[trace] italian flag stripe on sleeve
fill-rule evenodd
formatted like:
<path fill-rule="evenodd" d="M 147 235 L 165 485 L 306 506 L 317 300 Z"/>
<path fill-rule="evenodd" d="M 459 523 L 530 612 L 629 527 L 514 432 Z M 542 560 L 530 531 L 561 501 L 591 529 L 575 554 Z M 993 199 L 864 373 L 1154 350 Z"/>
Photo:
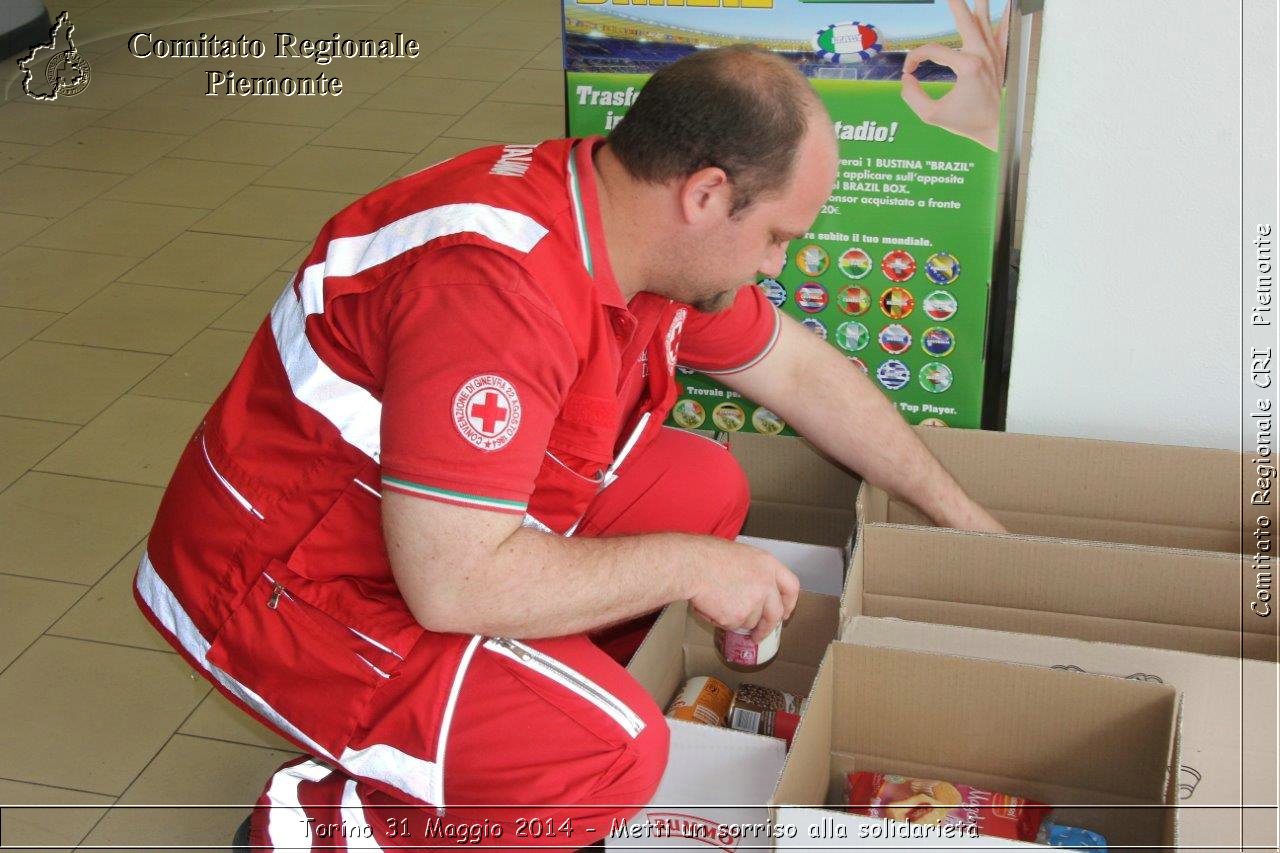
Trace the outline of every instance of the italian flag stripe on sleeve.
<path fill-rule="evenodd" d="M 383 475 L 381 481 L 384 487 L 403 493 L 471 507 L 514 513 L 524 513 L 527 508 L 527 502 L 507 500 L 465 493 L 432 487 L 398 478 Z"/>

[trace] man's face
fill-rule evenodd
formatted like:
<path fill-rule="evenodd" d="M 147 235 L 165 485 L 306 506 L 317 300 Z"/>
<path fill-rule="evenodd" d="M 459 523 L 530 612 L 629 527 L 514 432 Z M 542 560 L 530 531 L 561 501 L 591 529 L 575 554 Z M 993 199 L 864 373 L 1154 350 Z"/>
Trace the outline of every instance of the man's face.
<path fill-rule="evenodd" d="M 753 284 L 757 275 L 777 278 L 785 264 L 787 243 L 804 235 L 828 198 L 835 180 L 838 161 L 836 144 L 825 117 L 814 117 L 800 147 L 789 184 L 775 193 L 756 199 L 752 205 L 732 217 L 721 214 L 698 235 L 696 246 L 684 259 L 684 289 L 688 291 L 681 299 L 701 311 L 718 311 L 730 306 L 741 287 Z"/>

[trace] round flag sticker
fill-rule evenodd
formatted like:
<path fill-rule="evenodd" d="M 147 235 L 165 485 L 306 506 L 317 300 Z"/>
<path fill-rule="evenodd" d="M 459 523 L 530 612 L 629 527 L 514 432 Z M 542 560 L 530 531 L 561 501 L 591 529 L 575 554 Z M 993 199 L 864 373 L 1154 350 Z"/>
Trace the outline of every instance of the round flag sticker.
<path fill-rule="evenodd" d="M 715 407 L 712 414 L 713 423 L 720 429 L 726 432 L 736 432 L 741 430 L 746 421 L 745 413 L 741 407 L 731 402 L 724 402 Z"/>
<path fill-rule="evenodd" d="M 926 296 L 923 302 L 923 309 L 928 316 L 936 321 L 945 321 L 951 318 L 956 313 L 958 306 L 957 301 L 953 295 L 945 291 L 938 290 L 932 292 Z"/>
<path fill-rule="evenodd" d="M 882 271 L 887 278 L 896 283 L 903 283 L 912 278 L 916 271 L 916 263 L 912 255 L 904 250 L 894 250 L 887 253 L 882 260 L 881 265 Z"/>
<path fill-rule="evenodd" d="M 808 244 L 797 253 L 795 260 L 796 266 L 806 275 L 812 277 L 818 277 L 829 268 L 829 257 L 826 251 L 820 246 L 816 244 Z"/>
<path fill-rule="evenodd" d="M 885 351 L 891 354 L 900 354 L 909 349 L 912 342 L 912 337 L 909 331 L 903 326 L 899 324 L 890 324 L 879 331 L 878 339 L 881 346 Z"/>
<path fill-rule="evenodd" d="M 931 355 L 938 357 L 943 357 L 952 353 L 955 347 L 955 338 L 951 331 L 943 327 L 937 326 L 926 329 L 923 333 L 921 341 L 922 348 Z"/>
<path fill-rule="evenodd" d="M 785 422 L 775 413 L 765 407 L 757 407 L 751 417 L 752 426 L 759 433 L 769 435 L 775 435 L 781 432 L 785 427 Z"/>
<path fill-rule="evenodd" d="M 907 385 L 910 379 L 910 371 L 906 364 L 896 359 L 890 359 L 881 364 L 877 370 L 877 378 L 883 387 L 892 391 L 900 390 Z"/>
<path fill-rule="evenodd" d="M 939 427 L 948 427 L 948 424 L 942 419 L 936 417 L 924 418 L 918 424 L 922 426 Z"/>
<path fill-rule="evenodd" d="M 869 373 L 868 367 L 862 359 L 856 356 L 848 356 L 848 359 L 858 368 L 864 373 L 864 375 Z"/>
<path fill-rule="evenodd" d="M 870 334 L 865 325 L 856 321 L 848 321 L 837 327 L 835 335 L 835 342 L 841 348 L 849 352 L 856 352 L 865 348 L 869 342 Z"/>
<path fill-rule="evenodd" d="M 873 261 L 870 255 L 863 249 L 855 247 L 847 250 L 838 258 L 838 266 L 840 271 L 850 278 L 856 280 L 864 278 L 871 270 L 873 266 Z"/>
<path fill-rule="evenodd" d="M 905 288 L 894 286 L 884 291 L 880 298 L 880 306 L 883 313 L 892 319 L 902 319 L 911 314 L 914 308 L 914 297 Z"/>
<path fill-rule="evenodd" d="M 672 410 L 672 419 L 680 426 L 687 429 L 695 429 L 701 426 L 705 422 L 706 414 L 701 404 L 694 400 L 686 398 L 677 402 Z"/>
<path fill-rule="evenodd" d="M 957 280 L 961 272 L 960 262 L 954 255 L 948 252 L 938 252 L 929 257 L 926 262 L 925 271 L 930 280 L 941 286 L 949 286 Z"/>
<path fill-rule="evenodd" d="M 843 313 L 853 316 L 859 316 L 866 313 L 870 309 L 871 303 L 871 295 L 864 287 L 854 285 L 843 289 L 838 295 L 838 306 Z"/>
<path fill-rule="evenodd" d="M 758 286 L 763 292 L 767 300 L 776 307 L 780 307 L 785 303 L 787 296 L 787 291 L 781 283 L 769 277 L 758 282 Z"/>
<path fill-rule="evenodd" d="M 812 332 L 825 341 L 828 336 L 827 328 L 820 320 L 811 317 L 803 319 L 802 324 Z"/>
<path fill-rule="evenodd" d="M 829 63 L 845 65 L 864 63 L 880 53 L 884 49 L 875 25 L 857 21 L 849 21 L 830 24 L 817 31 L 812 39 L 812 47 L 819 58 Z"/>
<path fill-rule="evenodd" d="M 828 293 L 818 282 L 807 282 L 797 289 L 795 299 L 799 308 L 806 313 L 815 314 L 825 309 L 828 303 Z"/>
<path fill-rule="evenodd" d="M 937 362 L 930 362 L 921 368 L 919 379 L 921 386 L 927 391 L 934 393 L 942 393 L 951 387 L 953 380 L 953 373 L 947 365 Z"/>

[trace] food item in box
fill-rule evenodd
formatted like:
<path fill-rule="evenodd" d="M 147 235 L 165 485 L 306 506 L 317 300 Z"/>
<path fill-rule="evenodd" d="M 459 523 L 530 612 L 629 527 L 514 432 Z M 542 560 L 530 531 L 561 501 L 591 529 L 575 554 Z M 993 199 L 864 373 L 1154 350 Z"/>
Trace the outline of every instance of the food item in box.
<path fill-rule="evenodd" d="M 864 771 L 849 774 L 849 811 L 854 814 L 934 825 L 968 824 L 974 826 L 979 834 L 1024 841 L 1035 841 L 1049 806 L 1024 798 L 936 780 L 926 780 Z"/>
<path fill-rule="evenodd" d="M 724 660 L 731 665 L 748 666 L 760 666 L 772 660 L 779 648 L 782 623 L 778 623 L 770 633 L 758 644 L 752 639 L 750 630 L 728 629 L 717 629 L 716 636 L 717 645 Z"/>
<path fill-rule="evenodd" d="M 1050 821 L 1045 821 L 1041 827 L 1036 841 L 1041 844 L 1046 844 L 1050 846 L 1066 847 L 1088 851 L 1092 853 L 1108 853 L 1107 841 L 1097 832 L 1081 828 L 1066 826 Z"/>
<path fill-rule="evenodd" d="M 736 730 L 775 737 L 786 740 L 789 749 L 803 709 L 802 701 L 792 694 L 764 686 L 744 683 L 738 687 L 728 713 L 728 726 Z"/>
<path fill-rule="evenodd" d="M 676 719 L 716 726 L 725 726 L 733 697 L 733 691 L 723 682 L 713 677 L 699 676 L 688 680 L 668 709 L 667 716 Z"/>

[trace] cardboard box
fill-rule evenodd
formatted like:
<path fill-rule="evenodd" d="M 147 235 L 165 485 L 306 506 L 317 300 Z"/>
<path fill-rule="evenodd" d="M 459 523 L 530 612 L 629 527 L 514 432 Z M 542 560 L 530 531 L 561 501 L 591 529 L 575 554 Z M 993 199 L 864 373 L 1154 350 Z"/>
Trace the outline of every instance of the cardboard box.
<path fill-rule="evenodd" d="M 743 837 L 727 828 L 764 824 L 768 814 L 766 805 L 779 776 L 785 756 L 785 742 L 775 738 L 670 719 L 671 747 L 668 767 L 652 802 L 629 822 L 627 837 L 610 837 L 606 846 L 700 848 L 717 839 L 726 850 L 769 843 L 765 839 Z M 752 672 L 729 669 L 715 647 L 714 628 L 693 615 L 687 603 L 672 604 L 662 613 L 627 668 L 662 708 L 667 708 L 687 679 L 702 675 L 714 676 L 736 689 L 743 681 L 773 687 L 798 695 L 808 694 L 827 646 L 834 640 L 838 629 L 839 599 L 802 591 L 794 613 L 784 629 L 778 654 L 767 666 Z"/>
<path fill-rule="evenodd" d="M 966 491 L 1014 533 L 1053 537 L 1237 553 L 1241 551 L 1240 501 L 1258 487 L 1247 475 L 1257 467 L 1244 465 L 1245 456 L 1232 451 L 1026 435 L 1012 433 L 916 427 L 918 436 Z M 859 523 L 931 524 L 914 508 L 865 483 L 858 498 Z M 1258 512 L 1276 521 L 1276 500 Z"/>
<path fill-rule="evenodd" d="M 847 556 L 844 548 L 822 545 L 816 545 L 743 535 L 736 537 L 738 541 L 769 552 L 797 575 L 802 589 L 838 598 L 842 594 Z"/>
<path fill-rule="evenodd" d="M 1140 850 L 1173 846 L 1177 841 L 1175 781 L 1170 771 L 1178 762 L 1178 692 L 1169 685 L 1065 673 L 1042 668 L 897 649 L 836 643 L 828 650 L 772 802 L 778 849 L 925 847 L 945 849 L 1037 846 L 995 838 L 900 837 L 919 825 L 847 814 L 839 809 L 846 801 L 845 782 L 848 772 L 865 770 L 944 780 L 1027 797 L 1057 806 L 1059 822 L 1101 831 L 1113 849 L 1135 844 Z"/>

